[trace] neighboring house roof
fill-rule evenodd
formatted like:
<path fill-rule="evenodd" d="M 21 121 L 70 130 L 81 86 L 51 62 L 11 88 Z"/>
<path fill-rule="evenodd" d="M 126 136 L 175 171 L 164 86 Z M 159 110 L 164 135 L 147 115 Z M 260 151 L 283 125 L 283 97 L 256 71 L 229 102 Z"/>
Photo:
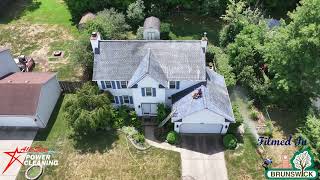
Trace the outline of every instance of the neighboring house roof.
<path fill-rule="evenodd" d="M 163 71 L 160 65 L 157 61 L 156 58 L 153 53 L 152 53 L 150 48 L 149 48 L 147 53 L 143 59 L 140 63 L 138 67 L 132 77 L 128 83 L 128 86 L 131 87 L 137 83 L 141 80 L 146 76 L 148 75 L 165 87 L 168 85 L 166 76 Z"/>
<path fill-rule="evenodd" d="M 176 110 L 172 118 L 173 122 L 181 119 L 196 112 L 206 109 L 210 110 L 219 115 L 222 116 L 229 121 L 233 122 L 235 121 L 231 104 L 225 82 L 223 76 L 213 71 L 208 68 L 206 69 L 207 75 L 207 80 L 206 85 L 200 84 L 194 86 L 189 89 L 189 91 L 183 91 L 173 95 L 173 110 Z M 197 92 L 200 88 L 202 92 L 202 97 L 197 99 L 193 99 L 193 94 Z"/>
<path fill-rule="evenodd" d="M 32 116 L 36 114 L 37 108 L 42 86 L 56 75 L 53 73 L 26 73 L 18 72 L 6 77 L 0 81 L 0 115 L 28 115 Z"/>
<path fill-rule="evenodd" d="M 174 41 L 156 40 L 133 40 L 129 41 L 123 40 L 103 40 L 99 42 L 99 53 L 95 55 L 94 61 L 93 80 L 123 80 L 127 81 L 131 80 L 134 81 L 147 71 L 144 68 L 147 60 L 145 60 L 149 50 L 151 52 L 149 60 L 151 67 L 148 71 L 153 77 L 160 76 L 155 79 L 161 82 L 165 79 L 169 81 L 180 80 L 194 80 L 205 81 L 206 77 L 205 68 L 205 53 L 201 46 L 201 40 Z M 154 75 L 159 72 L 160 72 L 161 67 L 163 74 Z M 141 64 L 142 61 L 146 61 L 145 62 Z"/>
<path fill-rule="evenodd" d="M 0 79 L 10 74 L 11 73 L 18 72 L 19 70 L 18 66 L 17 65 L 12 57 L 8 48 L 0 48 Z"/>
<path fill-rule="evenodd" d="M 147 18 L 146 18 L 144 22 L 144 29 L 151 28 L 157 29 L 160 33 L 160 22 L 159 18 L 152 16 Z"/>
<path fill-rule="evenodd" d="M 95 19 L 96 15 L 90 12 L 89 12 L 85 14 L 84 14 L 81 19 L 79 23 L 79 25 L 84 24 L 91 20 Z"/>

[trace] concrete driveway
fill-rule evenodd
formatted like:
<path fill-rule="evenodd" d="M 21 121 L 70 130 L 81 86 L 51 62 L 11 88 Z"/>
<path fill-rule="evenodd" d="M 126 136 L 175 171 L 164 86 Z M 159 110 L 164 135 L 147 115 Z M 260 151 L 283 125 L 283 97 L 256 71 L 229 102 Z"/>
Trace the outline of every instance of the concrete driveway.
<path fill-rule="evenodd" d="M 224 156 L 222 141 L 222 135 L 182 135 L 181 150 L 182 172 L 182 179 L 185 180 L 226 180 L 228 179 L 226 166 Z"/>
<path fill-rule="evenodd" d="M 0 128 L 0 180 L 15 180 L 18 173 L 22 165 L 17 161 L 14 161 L 11 166 L 7 169 L 7 171 L 3 173 L 3 172 L 8 164 L 12 158 L 8 155 L 3 152 L 14 152 L 18 146 L 18 150 L 19 150 L 24 147 L 30 147 L 37 132 L 37 129 L 32 129 L 10 128 Z M 16 156 L 22 163 L 27 153 L 19 153 L 21 154 L 16 154 L 15 158 Z"/>

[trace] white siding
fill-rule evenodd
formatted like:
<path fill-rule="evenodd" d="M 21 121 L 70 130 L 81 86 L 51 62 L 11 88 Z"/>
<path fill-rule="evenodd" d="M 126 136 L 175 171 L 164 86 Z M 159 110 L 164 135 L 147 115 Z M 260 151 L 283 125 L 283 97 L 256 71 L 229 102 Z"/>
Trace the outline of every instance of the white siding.
<path fill-rule="evenodd" d="M 139 116 L 142 116 L 141 103 L 165 103 L 165 89 L 163 88 L 159 88 L 159 83 L 152 78 L 148 76 L 147 76 L 141 80 L 138 84 L 138 88 L 132 88 L 132 92 L 135 110 Z M 141 88 L 145 88 L 146 87 L 156 88 L 156 97 L 150 96 L 142 96 L 141 89 Z"/>
<path fill-rule="evenodd" d="M 38 126 L 34 120 L 34 117 L 30 116 L 0 116 L 0 127 L 12 126 L 17 127 L 17 126 L 24 127 L 38 127 Z"/>
<path fill-rule="evenodd" d="M 12 57 L 9 50 L 5 50 L 1 52 L 0 53 L 0 77 L 4 76 L 12 72 L 18 72 L 19 70 L 19 69 Z"/>
<path fill-rule="evenodd" d="M 133 96 L 132 89 L 130 88 L 117 89 L 109 88 L 103 89 L 101 83 L 101 81 L 97 81 L 98 86 L 100 90 L 108 91 L 114 96 L 122 96 L 126 95 L 129 96 Z M 131 104 L 123 104 L 129 106 L 133 108 L 135 106 Z M 115 106 L 120 106 L 120 104 L 112 104 Z M 117 82 L 115 81 L 114 81 L 115 83 Z"/>
<path fill-rule="evenodd" d="M 223 127 L 221 133 L 224 134 L 225 134 L 229 126 L 229 122 L 225 122 L 225 118 L 209 110 L 205 109 L 200 111 L 199 111 L 192 114 L 182 119 L 182 122 L 176 122 L 174 128 L 176 132 L 179 132 L 179 128 L 182 123 L 186 123 L 203 124 L 221 124 Z M 226 127 L 227 125 L 227 129 Z"/>
<path fill-rule="evenodd" d="M 39 127 L 44 128 L 48 122 L 48 121 L 50 118 L 52 111 L 53 111 L 61 92 L 61 90 L 58 82 L 56 78 L 54 78 L 50 80 L 42 87 L 41 92 L 38 103 L 37 112 L 37 123 Z"/>

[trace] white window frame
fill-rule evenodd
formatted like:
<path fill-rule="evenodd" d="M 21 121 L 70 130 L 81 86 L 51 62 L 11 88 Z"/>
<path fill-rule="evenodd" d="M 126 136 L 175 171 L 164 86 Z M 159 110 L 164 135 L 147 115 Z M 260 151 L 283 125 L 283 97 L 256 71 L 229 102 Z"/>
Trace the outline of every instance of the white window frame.
<path fill-rule="evenodd" d="M 127 88 L 128 81 L 120 81 L 120 87 L 123 89 Z M 124 83 L 126 84 L 123 84 Z"/>
<path fill-rule="evenodd" d="M 176 81 L 169 81 L 169 89 L 176 89 Z M 173 85 L 175 87 L 170 87 Z M 171 84 L 172 83 L 174 84 Z"/>
<path fill-rule="evenodd" d="M 125 95 L 123 97 L 123 103 L 126 104 L 130 104 L 130 101 L 129 96 Z M 127 98 L 127 103 L 126 101 Z"/>
<path fill-rule="evenodd" d="M 108 88 L 112 88 L 112 86 L 111 81 L 105 81 L 105 87 Z"/>
<path fill-rule="evenodd" d="M 153 91 L 151 87 L 145 87 L 145 96 L 153 96 Z M 150 89 L 150 95 L 147 94 L 147 89 Z"/>

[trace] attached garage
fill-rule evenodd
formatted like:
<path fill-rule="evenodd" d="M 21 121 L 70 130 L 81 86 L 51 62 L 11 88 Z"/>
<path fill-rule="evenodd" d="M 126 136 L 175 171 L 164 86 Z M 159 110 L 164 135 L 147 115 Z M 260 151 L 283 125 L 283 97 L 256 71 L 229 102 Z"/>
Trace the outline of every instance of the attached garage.
<path fill-rule="evenodd" d="M 180 125 L 179 132 L 182 133 L 211 133 L 220 134 L 223 127 L 222 124 L 208 124 L 190 123 L 184 123 Z"/>
<path fill-rule="evenodd" d="M 201 133 L 224 134 L 227 132 L 230 123 L 234 123 L 235 121 L 231 104 L 226 86 L 224 80 L 222 76 L 216 73 L 211 70 L 207 70 L 207 74 L 208 80 L 205 84 L 201 83 L 186 90 L 173 95 L 173 104 L 172 109 L 173 113 L 171 119 L 172 123 L 174 123 L 174 130 L 179 133 Z"/>

